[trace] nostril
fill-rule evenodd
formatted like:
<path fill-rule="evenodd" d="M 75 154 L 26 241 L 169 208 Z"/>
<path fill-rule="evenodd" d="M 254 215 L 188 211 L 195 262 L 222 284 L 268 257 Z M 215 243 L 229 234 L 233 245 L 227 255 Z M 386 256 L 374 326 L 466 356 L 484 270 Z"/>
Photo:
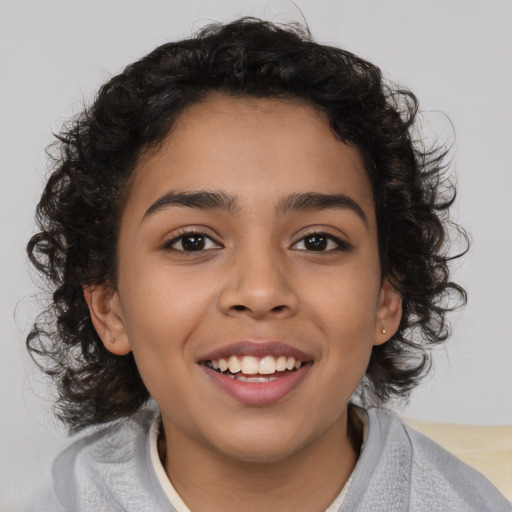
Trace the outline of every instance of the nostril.
<path fill-rule="evenodd" d="M 251 308 L 249 308 L 243 305 L 236 305 L 232 306 L 232 309 L 236 311 L 245 311 Z M 284 310 L 287 307 L 284 305 L 278 305 L 280 306 L 276 306 L 271 309 L 271 312 L 275 312 L 278 313 Z"/>

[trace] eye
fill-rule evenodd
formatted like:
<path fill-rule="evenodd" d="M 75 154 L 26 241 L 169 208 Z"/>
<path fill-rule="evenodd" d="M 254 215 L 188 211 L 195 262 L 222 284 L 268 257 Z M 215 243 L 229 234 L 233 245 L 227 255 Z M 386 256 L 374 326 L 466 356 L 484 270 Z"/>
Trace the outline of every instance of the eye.
<path fill-rule="evenodd" d="M 203 233 L 193 232 L 186 232 L 188 233 L 183 233 L 166 243 L 165 248 L 183 252 L 198 252 L 213 249 L 218 249 L 222 247 L 210 237 Z"/>
<path fill-rule="evenodd" d="M 293 249 L 318 252 L 329 252 L 339 250 L 346 250 L 350 247 L 348 243 L 332 235 L 324 233 L 318 233 L 314 232 L 307 235 L 293 245 Z"/>

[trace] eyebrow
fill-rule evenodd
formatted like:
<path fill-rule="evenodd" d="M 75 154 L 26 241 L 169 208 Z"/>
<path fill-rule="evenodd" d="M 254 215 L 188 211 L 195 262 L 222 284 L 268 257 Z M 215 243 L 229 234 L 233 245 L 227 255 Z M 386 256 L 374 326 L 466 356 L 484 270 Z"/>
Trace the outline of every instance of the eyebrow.
<path fill-rule="evenodd" d="M 277 211 L 283 214 L 300 211 L 319 211 L 327 209 L 331 209 L 350 210 L 354 212 L 359 216 L 367 227 L 368 223 L 366 215 L 358 203 L 345 194 L 326 194 L 311 192 L 307 193 L 295 193 L 286 197 L 278 203 Z"/>
<path fill-rule="evenodd" d="M 173 206 L 187 207 L 205 210 L 214 210 L 235 213 L 239 208 L 237 199 L 221 191 L 192 191 L 169 191 L 155 201 L 146 211 L 142 220 L 160 211 Z M 303 211 L 319 211 L 329 209 L 351 210 L 356 213 L 367 227 L 367 217 L 363 210 L 358 203 L 345 194 L 327 194 L 312 192 L 294 193 L 282 199 L 277 205 L 276 210 L 277 214 L 285 214 Z"/>
<path fill-rule="evenodd" d="M 172 206 L 178 206 L 208 210 L 214 210 L 225 211 L 229 213 L 234 213 L 238 208 L 236 199 L 222 192 L 213 192 L 201 191 L 189 192 L 169 191 L 154 202 L 146 211 L 143 217 L 143 220 L 159 211 Z"/>

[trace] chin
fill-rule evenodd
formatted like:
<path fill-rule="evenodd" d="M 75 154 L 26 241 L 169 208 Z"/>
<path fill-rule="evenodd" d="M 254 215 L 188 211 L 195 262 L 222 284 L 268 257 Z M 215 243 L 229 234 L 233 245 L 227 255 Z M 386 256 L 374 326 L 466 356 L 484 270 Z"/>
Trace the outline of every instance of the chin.
<path fill-rule="evenodd" d="M 232 431 L 229 439 L 219 440 L 214 446 L 223 456 L 242 463 L 274 463 L 285 460 L 292 456 L 309 444 L 307 439 L 297 439 L 295 434 L 290 433 L 286 434 L 284 429 L 278 429 L 254 432 L 254 430 L 248 430 L 239 433 Z"/>
<path fill-rule="evenodd" d="M 269 449 L 269 447 L 262 449 L 261 445 L 257 446 L 256 447 L 253 442 L 251 447 L 243 446 L 239 446 L 238 448 L 232 447 L 226 450 L 222 450 L 221 452 L 224 457 L 231 459 L 235 462 L 246 464 L 274 464 L 288 459 L 296 453 L 297 453 L 298 449 L 274 449 Z"/>

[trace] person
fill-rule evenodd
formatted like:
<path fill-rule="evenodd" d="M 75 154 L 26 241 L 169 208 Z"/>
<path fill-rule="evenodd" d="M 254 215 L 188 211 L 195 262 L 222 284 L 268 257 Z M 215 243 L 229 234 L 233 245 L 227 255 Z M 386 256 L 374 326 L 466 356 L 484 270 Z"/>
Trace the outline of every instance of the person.
<path fill-rule="evenodd" d="M 55 380 L 60 394 L 55 413 L 74 433 L 93 426 L 95 430 L 72 443 L 52 464 L 52 482 L 38 499 L 37 510 L 60 511 L 317 511 L 506 511 L 510 505 L 485 478 L 406 425 L 384 405 L 394 398 L 405 398 L 430 368 L 429 348 L 448 339 L 447 312 L 466 301 L 466 292 L 449 278 L 450 240 L 451 230 L 465 234 L 448 217 L 456 193 L 445 174 L 446 150 L 425 147 L 414 133 L 418 104 L 414 94 L 386 83 L 377 67 L 348 52 L 316 43 L 304 28 L 246 18 L 208 26 L 191 39 L 161 45 L 102 86 L 93 104 L 65 126 L 53 148 L 54 167 L 36 211 L 40 231 L 28 242 L 28 256 L 50 285 L 53 301 L 35 322 L 26 344 L 35 361 Z"/>

